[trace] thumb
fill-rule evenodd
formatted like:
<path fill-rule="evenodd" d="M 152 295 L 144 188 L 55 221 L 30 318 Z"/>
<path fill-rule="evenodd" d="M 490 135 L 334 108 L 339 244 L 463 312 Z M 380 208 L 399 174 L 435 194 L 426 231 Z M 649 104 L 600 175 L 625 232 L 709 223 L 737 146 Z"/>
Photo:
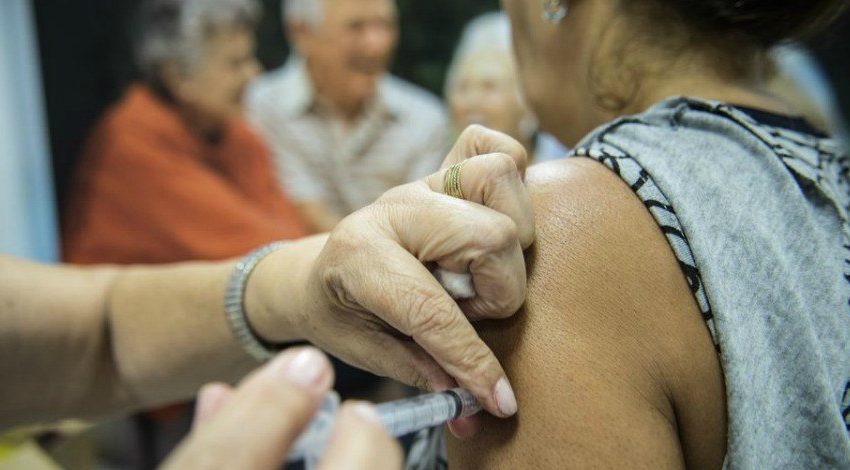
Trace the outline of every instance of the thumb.
<path fill-rule="evenodd" d="M 342 408 L 338 416 L 328 448 L 320 463 L 320 469 L 335 469 L 394 470 L 402 468 L 403 457 L 401 449 L 397 442 L 385 431 L 381 423 L 380 418 L 373 406 L 366 403 L 346 403 Z"/>

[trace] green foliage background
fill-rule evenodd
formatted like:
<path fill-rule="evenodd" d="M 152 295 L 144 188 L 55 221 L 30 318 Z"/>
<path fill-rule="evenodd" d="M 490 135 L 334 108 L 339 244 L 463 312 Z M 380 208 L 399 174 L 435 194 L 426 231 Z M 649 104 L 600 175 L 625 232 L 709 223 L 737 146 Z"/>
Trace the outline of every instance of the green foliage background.
<path fill-rule="evenodd" d="M 499 0 L 397 0 L 400 11 L 401 38 L 392 72 L 424 87 L 441 96 L 446 69 L 463 28 L 469 20 L 482 13 L 499 9 Z M 280 0 L 263 0 L 265 11 L 265 18 L 258 30 L 258 55 L 267 69 L 276 68 L 284 62 L 289 50 L 281 27 L 280 10 Z"/>

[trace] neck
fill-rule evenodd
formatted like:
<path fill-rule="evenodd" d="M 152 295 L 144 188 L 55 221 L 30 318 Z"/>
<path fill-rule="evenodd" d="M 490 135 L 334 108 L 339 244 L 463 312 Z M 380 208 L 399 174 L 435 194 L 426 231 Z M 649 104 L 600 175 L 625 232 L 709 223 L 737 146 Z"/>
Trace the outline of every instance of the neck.
<path fill-rule="evenodd" d="M 588 101 L 584 103 L 585 109 L 589 110 L 573 129 L 563 126 L 556 127 L 556 136 L 563 142 L 574 145 L 589 132 L 601 125 L 622 116 L 642 113 L 654 105 L 668 98 L 682 96 L 726 103 L 760 109 L 780 114 L 795 114 L 794 109 L 779 98 L 770 94 L 756 85 L 732 82 L 719 78 L 714 79 L 710 78 L 684 78 L 647 81 L 642 84 L 641 91 L 624 109 L 616 111 L 607 110 L 599 106 L 594 100 L 592 93 L 587 92 Z M 690 73 L 689 77 L 709 76 L 698 73 Z"/>
<path fill-rule="evenodd" d="M 733 83 L 721 79 L 699 78 L 684 78 L 677 80 L 669 80 L 649 86 L 622 114 L 636 114 L 644 111 L 653 105 L 667 98 L 677 96 L 683 96 L 715 101 L 761 109 L 780 114 L 793 114 L 794 110 L 790 105 L 756 85 Z"/>

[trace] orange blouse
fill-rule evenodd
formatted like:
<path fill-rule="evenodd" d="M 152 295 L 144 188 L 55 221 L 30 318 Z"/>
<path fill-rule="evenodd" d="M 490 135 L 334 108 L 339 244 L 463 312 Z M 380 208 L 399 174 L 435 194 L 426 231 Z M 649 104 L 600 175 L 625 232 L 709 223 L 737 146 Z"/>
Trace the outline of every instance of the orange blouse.
<path fill-rule="evenodd" d="M 277 181 L 269 152 L 257 135 L 241 120 L 232 121 L 216 144 L 208 143 L 191 132 L 176 110 L 143 85 L 134 85 L 97 126 L 88 142 L 73 183 L 63 229 L 64 259 L 73 263 L 165 263 L 192 260 L 213 260 L 235 257 L 274 240 L 299 238 L 309 234 L 294 207 L 285 197 Z"/>

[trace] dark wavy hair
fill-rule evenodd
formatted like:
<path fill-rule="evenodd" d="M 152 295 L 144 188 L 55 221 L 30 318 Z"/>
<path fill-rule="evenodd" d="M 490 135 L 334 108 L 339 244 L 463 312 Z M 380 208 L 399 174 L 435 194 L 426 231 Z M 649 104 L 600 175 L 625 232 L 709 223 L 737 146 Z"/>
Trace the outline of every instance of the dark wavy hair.
<path fill-rule="evenodd" d="M 845 9 L 847 0 L 645 0 L 673 10 L 688 24 L 703 34 L 731 34 L 751 40 L 753 44 L 762 47 L 769 47 L 785 41 L 803 39 L 810 35 L 823 29 Z M 637 4 L 641 0 L 631 0 Z"/>
<path fill-rule="evenodd" d="M 652 65 L 643 60 L 647 49 L 662 51 L 665 56 L 672 58 L 696 52 L 709 61 L 719 75 L 733 80 L 758 79 L 770 73 L 771 67 L 766 53 L 770 48 L 785 42 L 801 40 L 823 30 L 847 8 L 848 0 L 620 0 L 617 6 L 622 15 L 617 19 L 627 21 L 629 27 L 615 35 L 609 34 L 617 28 L 605 32 L 597 43 L 611 45 L 611 41 L 619 45 L 617 49 L 599 50 L 605 57 L 597 57 L 590 76 L 598 103 L 602 108 L 617 112 L 627 107 L 639 90 L 646 76 L 664 74 L 666 64 Z"/>

